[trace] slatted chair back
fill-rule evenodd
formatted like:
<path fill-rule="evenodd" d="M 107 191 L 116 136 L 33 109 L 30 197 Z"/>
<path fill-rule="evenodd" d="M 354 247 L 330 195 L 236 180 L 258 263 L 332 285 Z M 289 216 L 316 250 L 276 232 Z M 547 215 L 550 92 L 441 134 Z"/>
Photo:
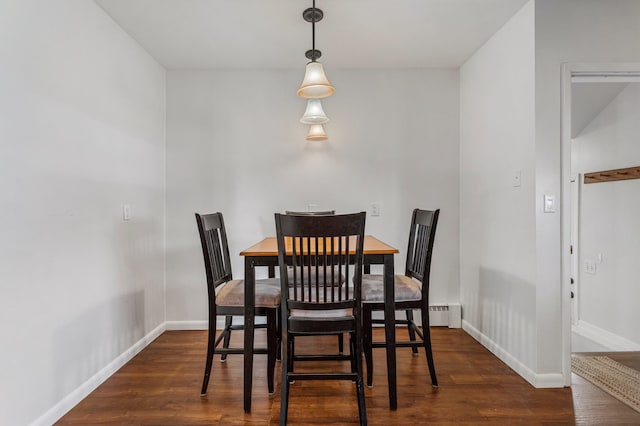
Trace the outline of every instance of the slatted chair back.
<path fill-rule="evenodd" d="M 282 294 L 287 296 L 287 309 L 316 310 L 351 309 L 359 309 L 360 297 L 361 270 L 363 253 L 365 212 L 355 214 L 332 216 L 284 215 L 276 214 L 276 225 L 281 273 L 284 277 L 283 282 Z M 355 265 L 354 271 L 355 281 L 350 277 L 350 264 Z M 286 265 L 293 266 L 293 274 L 287 274 Z M 344 285 L 340 286 L 341 275 L 344 277 Z"/>
<path fill-rule="evenodd" d="M 428 297 L 429 280 L 432 254 L 438 218 L 440 210 L 426 210 L 414 209 L 411 224 L 407 255 L 405 275 L 419 280 L 422 284 L 422 289 L 423 297 Z"/>
<path fill-rule="evenodd" d="M 196 213 L 196 217 L 204 259 L 208 287 L 210 297 L 215 298 L 215 288 L 231 280 L 232 276 L 230 257 L 227 238 L 222 213 L 217 213 L 202 215 Z"/>
<path fill-rule="evenodd" d="M 310 212 L 294 211 L 285 211 L 285 214 L 290 215 L 305 215 L 312 216 L 321 215 L 319 216 L 326 215 L 335 215 L 335 210 L 329 210 L 325 211 L 314 211 Z"/>

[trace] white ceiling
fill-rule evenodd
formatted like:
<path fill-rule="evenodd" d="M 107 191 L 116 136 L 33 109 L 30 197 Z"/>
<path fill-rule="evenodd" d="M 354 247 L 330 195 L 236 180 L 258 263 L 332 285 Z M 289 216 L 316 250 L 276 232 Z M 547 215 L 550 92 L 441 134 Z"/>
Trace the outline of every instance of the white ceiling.
<path fill-rule="evenodd" d="M 240 68 L 296 68 L 308 62 L 303 53 L 311 47 L 311 25 L 303 20 L 301 12 L 312 4 L 312 0 L 95 0 L 117 23 L 135 39 L 161 64 L 169 69 Z M 324 11 L 324 19 L 316 25 L 316 48 L 323 52 L 322 61 L 326 66 L 344 68 L 385 68 L 458 67 L 520 9 L 527 0 L 317 0 L 316 6 Z"/>
<path fill-rule="evenodd" d="M 630 83 L 572 83 L 572 138 L 576 138 L 627 86 Z"/>

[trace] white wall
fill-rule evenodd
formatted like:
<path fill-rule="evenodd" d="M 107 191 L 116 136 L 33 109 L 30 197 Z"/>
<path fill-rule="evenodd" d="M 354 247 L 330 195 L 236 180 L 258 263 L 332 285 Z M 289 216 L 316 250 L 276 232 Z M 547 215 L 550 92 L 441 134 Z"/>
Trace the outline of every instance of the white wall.
<path fill-rule="evenodd" d="M 580 257 L 582 261 L 579 270 L 579 319 L 599 328 L 640 345 L 640 312 L 637 305 L 640 298 L 640 287 L 638 283 L 638 266 L 640 262 L 640 222 L 637 215 L 640 210 L 640 180 L 629 180 L 583 185 L 581 179 L 580 220 Z M 572 174 L 585 173 L 629 167 L 640 166 L 640 144 L 637 139 L 640 132 L 640 83 L 634 83 L 627 86 L 572 142 Z M 585 273 L 585 261 L 596 262 L 596 275 Z M 602 255 L 602 262 L 598 262 L 598 254 Z"/>
<path fill-rule="evenodd" d="M 561 214 L 543 213 L 542 203 L 544 194 L 553 194 L 558 200 L 561 194 L 560 121 L 560 86 L 561 64 L 567 62 L 640 62 L 640 3 L 636 0 L 618 0 L 614 2 L 593 0 L 536 0 L 535 14 L 536 28 L 536 63 L 535 67 L 536 85 L 536 126 L 535 130 L 536 144 L 536 267 L 537 283 L 536 288 L 537 345 L 538 373 L 562 372 L 562 322 L 560 228 Z"/>
<path fill-rule="evenodd" d="M 7 0 L 0 2 L 0 242 L 0 410 L 3 425 L 23 425 L 35 421 L 164 320 L 163 228 L 164 208 L 164 70 L 91 1 L 77 0 L 40 1 L 34 0 Z M 122 222 L 122 203 L 131 204 L 133 220 Z M 54 412 L 46 421 L 56 420 Z"/>
<path fill-rule="evenodd" d="M 306 103 L 294 95 L 304 72 L 302 64 L 297 70 L 245 70 L 173 71 L 168 72 L 167 103 L 167 321 L 203 320 L 207 318 L 205 278 L 194 213 L 220 211 L 225 215 L 235 276 L 243 277 L 244 269 L 240 251 L 266 236 L 275 235 L 273 212 L 287 210 L 306 210 L 308 203 L 317 204 L 318 209 L 335 209 L 339 213 L 367 210 L 371 202 L 382 203 L 382 216 L 367 218 L 367 231 L 402 250 L 396 258 L 396 270 L 403 271 L 411 210 L 416 207 L 441 209 L 432 272 L 431 301 L 445 303 L 458 301 L 458 154 L 458 72 L 454 70 L 338 70 L 327 68 L 328 76 L 337 89 L 336 95 L 323 101 L 325 111 L 332 120 L 326 127 L 330 140 L 321 143 L 305 142 L 306 128 L 298 122 Z"/>
<path fill-rule="evenodd" d="M 563 363 L 560 232 L 560 213 L 543 213 L 543 195 L 553 195 L 560 201 L 561 175 L 560 140 L 560 87 L 561 65 L 565 62 L 637 62 L 640 57 L 640 25 L 640 1 L 621 0 L 614 3 L 591 0 L 532 0 L 461 68 L 461 294 L 465 327 L 506 362 L 536 386 L 562 386 L 565 382 L 562 373 Z M 509 188 L 510 173 L 522 169 L 522 188 Z M 535 82 L 535 93 L 530 92 L 532 77 Z M 534 127 L 527 121 L 534 116 Z"/>
<path fill-rule="evenodd" d="M 500 30 L 463 65 L 460 72 L 460 289 L 463 308 L 463 327 L 528 380 L 535 381 L 536 322 L 535 303 L 535 208 L 534 69 L 534 4 L 530 1 Z M 514 186 L 514 175 L 517 171 L 521 173 L 520 186 Z"/>

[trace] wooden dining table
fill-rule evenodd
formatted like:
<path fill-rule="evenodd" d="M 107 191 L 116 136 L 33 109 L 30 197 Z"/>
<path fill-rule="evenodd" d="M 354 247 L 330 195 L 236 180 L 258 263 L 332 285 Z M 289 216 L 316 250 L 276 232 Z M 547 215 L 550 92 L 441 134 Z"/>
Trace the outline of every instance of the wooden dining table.
<path fill-rule="evenodd" d="M 278 265 L 278 250 L 276 237 L 267 237 L 239 253 L 245 260 L 244 283 L 245 287 L 244 316 L 244 411 L 249 413 L 251 409 L 252 371 L 254 348 L 255 301 L 255 267 L 267 267 L 269 277 L 275 277 L 275 269 Z M 390 409 L 397 410 L 396 359 L 395 347 L 394 256 L 399 250 L 370 235 L 366 235 L 364 241 L 364 263 L 365 273 L 370 273 L 370 265 L 384 265 L 383 279 L 385 307 L 384 311 L 386 347 L 386 354 L 388 370 L 388 388 Z"/>

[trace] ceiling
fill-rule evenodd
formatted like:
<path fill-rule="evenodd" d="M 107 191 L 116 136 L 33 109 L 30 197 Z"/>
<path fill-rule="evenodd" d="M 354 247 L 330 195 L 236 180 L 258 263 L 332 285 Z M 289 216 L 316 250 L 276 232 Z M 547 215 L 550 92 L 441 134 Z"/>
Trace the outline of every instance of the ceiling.
<path fill-rule="evenodd" d="M 169 69 L 244 68 L 296 68 L 308 62 L 303 53 L 311 47 L 311 25 L 303 20 L 301 12 L 312 4 L 312 0 L 95 0 L 118 24 L 136 40 L 161 64 Z M 336 68 L 389 68 L 458 67 L 485 42 L 525 4 L 528 0 L 317 0 L 316 6 L 324 11 L 324 19 L 316 25 L 316 46 L 323 54 L 321 61 L 327 66 Z"/>
<path fill-rule="evenodd" d="M 571 96 L 572 104 L 572 138 L 576 138 L 627 86 L 630 83 L 591 83 L 573 83 Z"/>

